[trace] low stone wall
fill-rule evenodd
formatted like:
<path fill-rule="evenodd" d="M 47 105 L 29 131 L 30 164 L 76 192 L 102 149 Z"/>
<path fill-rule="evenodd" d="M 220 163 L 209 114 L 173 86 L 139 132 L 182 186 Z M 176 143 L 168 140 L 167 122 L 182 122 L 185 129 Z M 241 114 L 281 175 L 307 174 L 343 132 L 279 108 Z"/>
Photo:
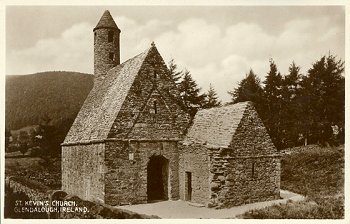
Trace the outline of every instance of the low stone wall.
<path fill-rule="evenodd" d="M 22 192 L 26 194 L 30 200 L 38 200 L 36 201 L 44 200 L 48 200 L 49 198 L 50 193 L 52 193 L 52 190 L 48 187 L 46 186 L 31 180 L 17 177 L 7 177 L 5 183 L 6 181 L 6 188 L 10 189 L 14 192 Z"/>
<path fill-rule="evenodd" d="M 48 201 L 51 191 L 47 186 L 41 184 L 31 180 L 19 177 L 6 177 L 5 182 L 5 188 L 4 217 L 7 218 L 33 219 L 43 219 L 48 218 L 48 214 L 45 212 L 36 213 L 24 212 L 19 212 L 19 209 L 24 206 L 24 203 L 30 201 Z M 25 207 L 31 207 L 30 205 Z"/>
<path fill-rule="evenodd" d="M 62 201 L 74 201 L 78 207 L 83 207 L 87 208 L 88 212 L 84 213 L 85 212 L 73 213 L 59 213 L 58 218 L 61 219 L 157 219 L 160 217 L 154 216 L 150 216 L 136 213 L 107 205 L 83 200 L 75 196 L 67 195 Z"/>
<path fill-rule="evenodd" d="M 83 200 L 76 196 L 70 195 L 63 191 L 54 191 L 43 185 L 27 179 L 15 177 L 6 177 L 5 194 L 5 208 L 4 217 L 7 218 L 32 219 L 86 219 L 151 219 L 159 218 L 160 217 L 144 215 L 114 207 L 105 204 Z M 60 212 L 60 207 L 58 206 L 57 212 L 35 212 L 31 213 L 27 212 L 14 212 L 16 207 L 22 207 L 16 204 L 16 200 L 21 200 L 23 204 L 27 201 L 42 201 L 40 202 L 48 201 L 50 205 L 55 200 L 64 204 L 65 202 L 70 203 L 74 202 L 75 206 L 73 207 L 84 208 L 84 211 L 78 212 Z"/>

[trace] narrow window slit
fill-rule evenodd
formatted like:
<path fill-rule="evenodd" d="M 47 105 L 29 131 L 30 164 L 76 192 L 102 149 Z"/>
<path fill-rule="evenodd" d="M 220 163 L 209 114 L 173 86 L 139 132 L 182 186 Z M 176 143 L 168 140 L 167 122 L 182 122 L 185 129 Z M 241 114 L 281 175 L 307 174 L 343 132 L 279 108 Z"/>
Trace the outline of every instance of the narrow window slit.
<path fill-rule="evenodd" d="M 155 100 L 153 103 L 154 109 L 154 113 L 157 114 L 157 102 Z"/>
<path fill-rule="evenodd" d="M 108 31 L 108 40 L 109 44 L 111 42 L 113 42 L 113 38 L 114 32 L 112 31 Z"/>

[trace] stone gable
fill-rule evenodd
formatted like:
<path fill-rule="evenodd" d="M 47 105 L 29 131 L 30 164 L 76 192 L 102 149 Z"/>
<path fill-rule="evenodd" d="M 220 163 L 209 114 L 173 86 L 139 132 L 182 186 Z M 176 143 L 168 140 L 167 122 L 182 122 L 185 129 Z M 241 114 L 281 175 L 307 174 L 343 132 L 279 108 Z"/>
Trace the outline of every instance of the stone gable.
<path fill-rule="evenodd" d="M 233 151 L 230 151 L 232 156 L 259 156 L 276 154 L 277 150 L 272 141 L 264 125 L 254 107 L 252 103 L 248 103 L 243 113 L 243 115 L 234 135 L 231 140 L 230 147 Z"/>
<path fill-rule="evenodd" d="M 176 100 L 176 88 L 170 76 L 167 68 L 155 47 L 149 53 L 144 62 L 126 98 L 118 115 L 113 124 L 108 137 L 119 139 L 123 138 L 136 139 L 181 139 L 183 133 L 187 128 L 189 120 L 189 115 L 183 112 Z"/>

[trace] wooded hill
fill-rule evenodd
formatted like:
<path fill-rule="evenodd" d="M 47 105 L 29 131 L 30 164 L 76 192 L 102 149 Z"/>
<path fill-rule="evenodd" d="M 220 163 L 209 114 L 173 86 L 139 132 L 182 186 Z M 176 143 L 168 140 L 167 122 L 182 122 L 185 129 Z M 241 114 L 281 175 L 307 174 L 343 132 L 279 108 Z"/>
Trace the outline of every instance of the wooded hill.
<path fill-rule="evenodd" d="M 91 89 L 93 85 L 93 75 L 74 72 L 68 72 L 54 71 L 52 72 L 46 72 L 27 75 L 16 75 L 6 76 L 6 116 L 6 128 L 10 130 L 18 129 L 26 126 L 39 124 L 42 118 L 50 118 L 52 125 L 59 126 L 64 123 L 70 126 Z"/>

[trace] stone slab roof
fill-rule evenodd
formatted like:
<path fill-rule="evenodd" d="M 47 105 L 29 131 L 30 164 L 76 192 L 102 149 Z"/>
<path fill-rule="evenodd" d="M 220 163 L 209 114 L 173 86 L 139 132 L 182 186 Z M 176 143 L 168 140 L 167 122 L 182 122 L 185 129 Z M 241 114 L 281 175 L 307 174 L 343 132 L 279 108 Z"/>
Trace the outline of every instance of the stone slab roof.
<path fill-rule="evenodd" d="M 113 19 L 109 11 L 107 9 L 103 14 L 98 23 L 94 29 L 94 32 L 96 29 L 103 28 L 112 28 L 116 29 L 120 31 L 120 30 Z"/>
<path fill-rule="evenodd" d="M 149 48 L 144 52 L 130 59 L 108 71 L 105 79 L 96 83 L 86 99 L 74 122 L 65 139 L 63 144 L 78 142 L 82 142 L 106 139 L 113 123 L 118 114 L 127 95 L 143 63 L 151 48 Z"/>
<path fill-rule="evenodd" d="M 241 102 L 236 104 L 208 109 L 198 111 L 194 118 L 192 126 L 190 127 L 186 136 L 183 142 L 184 144 L 197 143 L 201 144 L 205 144 L 209 146 L 220 147 L 228 147 L 230 144 L 237 128 L 240 122 L 243 117 L 244 112 L 247 106 L 251 102 Z"/>

